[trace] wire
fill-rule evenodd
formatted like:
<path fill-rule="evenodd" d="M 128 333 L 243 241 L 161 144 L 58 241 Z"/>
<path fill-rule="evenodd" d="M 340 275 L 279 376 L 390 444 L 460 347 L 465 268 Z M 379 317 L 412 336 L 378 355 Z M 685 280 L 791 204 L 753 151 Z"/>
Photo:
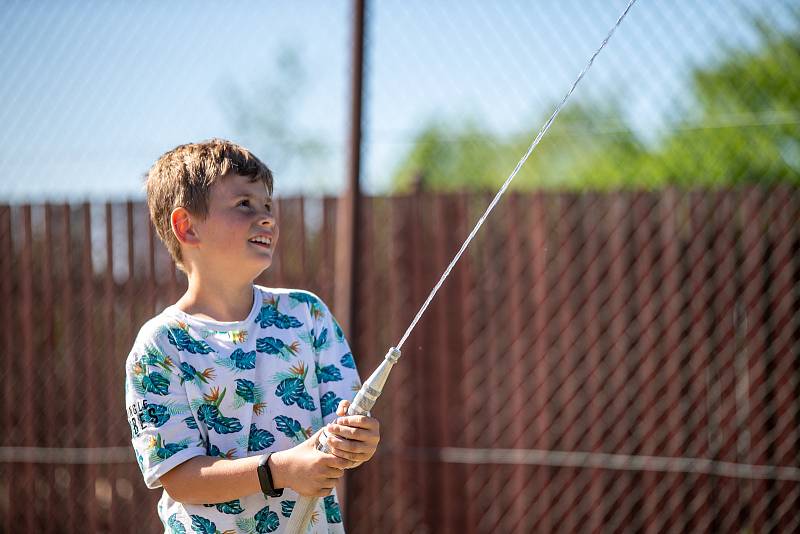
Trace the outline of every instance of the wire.
<path fill-rule="evenodd" d="M 553 113 L 540 130 L 528 149 L 509 176 L 505 181 L 456 254 L 430 293 L 420 309 L 396 346 L 399 351 L 404 343 L 426 310 L 432 300 L 476 234 L 509 186 L 530 155 L 552 124 L 562 108 L 575 89 L 578 84 L 592 65 L 596 57 L 606 45 L 615 31 L 637 0 L 630 0 L 627 6 L 598 48 L 591 57 L 566 94 L 556 108 Z"/>

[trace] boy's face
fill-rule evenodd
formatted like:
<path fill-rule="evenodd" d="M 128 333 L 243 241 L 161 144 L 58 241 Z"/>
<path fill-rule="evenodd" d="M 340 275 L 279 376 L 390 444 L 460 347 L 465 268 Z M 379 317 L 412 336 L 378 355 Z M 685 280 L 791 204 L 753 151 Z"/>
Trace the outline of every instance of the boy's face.
<path fill-rule="evenodd" d="M 251 281 L 271 265 L 273 254 L 278 238 L 278 227 L 272 211 L 272 199 L 269 195 L 265 185 L 262 181 L 250 182 L 249 178 L 234 174 L 222 178 L 210 187 L 209 212 L 204 221 L 193 217 L 193 225 L 198 237 L 198 244 L 191 252 L 199 265 L 207 265 L 223 271 L 227 276 L 247 278 Z"/>

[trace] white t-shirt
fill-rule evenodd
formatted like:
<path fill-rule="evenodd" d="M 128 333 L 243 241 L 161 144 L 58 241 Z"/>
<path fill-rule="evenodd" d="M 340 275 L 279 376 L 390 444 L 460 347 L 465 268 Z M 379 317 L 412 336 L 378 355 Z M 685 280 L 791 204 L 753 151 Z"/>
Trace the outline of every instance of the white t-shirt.
<path fill-rule="evenodd" d="M 202 455 L 239 458 L 291 448 L 337 417 L 335 411 L 341 399 L 351 400 L 361 384 L 350 349 L 338 324 L 322 301 L 310 292 L 254 286 L 253 308 L 246 319 L 240 322 L 219 322 L 198 319 L 171 306 L 142 326 L 126 362 L 126 405 L 135 453 L 147 487 L 158 488 L 160 476 L 188 459 Z M 238 533 L 282 532 L 298 494 L 287 488 L 281 498 L 269 498 L 259 492 L 225 503 L 190 505 L 176 502 L 164 491 L 157 507 L 167 533 L 209 533 L 231 531 Z M 319 501 L 309 533 L 343 532 L 336 493 Z"/>

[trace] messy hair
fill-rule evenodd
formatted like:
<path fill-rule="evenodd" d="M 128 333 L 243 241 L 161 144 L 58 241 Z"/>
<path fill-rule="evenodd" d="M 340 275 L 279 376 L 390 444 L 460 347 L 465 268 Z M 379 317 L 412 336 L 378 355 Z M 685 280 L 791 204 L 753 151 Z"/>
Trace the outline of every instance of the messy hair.
<path fill-rule="evenodd" d="M 149 170 L 146 180 L 146 198 L 151 219 L 160 238 L 179 267 L 183 267 L 180 246 L 171 228 L 171 213 L 175 208 L 183 207 L 193 215 L 202 218 L 208 216 L 210 187 L 218 180 L 229 174 L 234 174 L 249 177 L 252 182 L 260 181 L 264 183 L 271 196 L 273 191 L 273 178 L 271 170 L 255 156 L 246 149 L 230 141 L 219 139 L 212 139 L 204 142 L 181 145 L 163 154 Z"/>

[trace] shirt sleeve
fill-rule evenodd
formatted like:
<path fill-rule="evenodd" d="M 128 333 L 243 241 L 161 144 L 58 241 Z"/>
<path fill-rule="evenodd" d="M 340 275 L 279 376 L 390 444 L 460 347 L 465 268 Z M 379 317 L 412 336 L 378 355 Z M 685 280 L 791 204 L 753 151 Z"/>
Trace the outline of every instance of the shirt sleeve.
<path fill-rule="evenodd" d="M 160 343 L 159 333 L 146 334 L 143 329 L 127 359 L 125 384 L 127 417 L 131 430 L 134 451 L 145 482 L 149 489 L 161 487 L 159 478 L 173 468 L 193 457 L 206 454 L 196 420 L 190 408 L 186 391 L 180 379 L 179 359 L 164 349 L 165 343 Z"/>
<path fill-rule="evenodd" d="M 336 410 L 341 400 L 352 400 L 360 388 L 361 382 L 351 350 L 342 330 L 326 305 L 320 300 L 315 304 L 318 308 L 312 315 L 316 317 L 315 328 L 317 351 L 317 359 L 315 371 L 320 393 L 320 401 L 324 425 L 336 420 Z"/>

